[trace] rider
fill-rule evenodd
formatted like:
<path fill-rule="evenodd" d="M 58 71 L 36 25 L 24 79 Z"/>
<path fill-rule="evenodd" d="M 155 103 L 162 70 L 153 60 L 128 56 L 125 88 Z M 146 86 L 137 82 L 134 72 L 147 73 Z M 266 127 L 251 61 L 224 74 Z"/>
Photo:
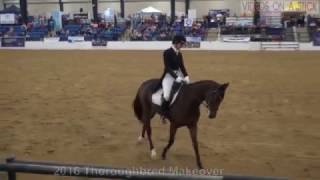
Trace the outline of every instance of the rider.
<path fill-rule="evenodd" d="M 163 93 L 163 101 L 161 109 L 165 116 L 168 112 L 170 103 L 170 95 L 172 87 L 174 83 L 175 82 L 180 83 L 183 81 L 190 84 L 190 80 L 184 65 L 182 53 L 181 54 L 180 49 L 184 46 L 186 42 L 186 38 L 184 36 L 180 35 L 176 35 L 173 39 L 171 48 L 165 50 L 163 54 L 164 64 L 165 69 L 161 79 L 162 83 Z"/>

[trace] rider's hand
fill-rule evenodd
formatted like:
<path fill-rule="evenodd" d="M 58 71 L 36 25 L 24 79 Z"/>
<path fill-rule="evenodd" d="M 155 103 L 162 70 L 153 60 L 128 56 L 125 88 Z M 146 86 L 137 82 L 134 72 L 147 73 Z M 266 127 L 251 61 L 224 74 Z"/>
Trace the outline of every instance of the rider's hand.
<path fill-rule="evenodd" d="M 184 80 L 180 77 L 177 77 L 175 81 L 179 83 L 180 83 Z"/>
<path fill-rule="evenodd" d="M 190 80 L 189 76 L 186 76 L 184 79 L 184 80 L 188 85 L 190 82 Z"/>

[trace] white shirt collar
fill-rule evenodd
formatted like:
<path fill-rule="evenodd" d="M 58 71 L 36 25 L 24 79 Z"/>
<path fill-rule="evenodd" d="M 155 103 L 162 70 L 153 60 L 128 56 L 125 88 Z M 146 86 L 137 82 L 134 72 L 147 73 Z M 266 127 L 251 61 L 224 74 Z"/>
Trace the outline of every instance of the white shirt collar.
<path fill-rule="evenodd" d="M 179 54 L 179 50 L 174 47 L 176 46 L 172 45 L 172 49 L 176 52 L 177 56 Z"/>

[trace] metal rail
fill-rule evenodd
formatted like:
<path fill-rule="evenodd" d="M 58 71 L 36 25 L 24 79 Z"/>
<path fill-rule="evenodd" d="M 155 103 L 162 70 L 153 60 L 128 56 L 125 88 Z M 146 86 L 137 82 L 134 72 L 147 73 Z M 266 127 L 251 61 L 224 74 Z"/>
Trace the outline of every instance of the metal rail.
<path fill-rule="evenodd" d="M 102 178 L 119 179 L 142 180 L 151 180 L 149 179 L 158 180 L 286 180 L 287 178 L 268 177 L 246 176 L 225 175 L 223 176 L 195 175 L 191 175 L 179 173 L 162 172 L 148 171 L 141 171 L 133 170 L 122 168 L 115 168 L 98 166 L 88 165 L 81 165 L 67 164 L 51 162 L 27 161 L 23 161 L 15 160 L 15 158 L 7 158 L 6 163 L 0 164 L 0 172 L 3 171 L 8 173 L 8 180 L 16 180 L 16 173 L 26 173 L 47 175 L 66 176 L 76 176 L 81 177 Z"/>

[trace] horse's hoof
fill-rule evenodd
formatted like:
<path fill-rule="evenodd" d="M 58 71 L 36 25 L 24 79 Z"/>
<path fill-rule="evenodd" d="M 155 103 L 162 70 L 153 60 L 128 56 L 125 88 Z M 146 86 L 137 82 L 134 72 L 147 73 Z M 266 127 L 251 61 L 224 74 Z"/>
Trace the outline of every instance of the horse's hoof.
<path fill-rule="evenodd" d="M 155 160 L 157 155 L 156 151 L 157 150 L 153 149 L 151 151 L 151 159 Z"/>
<path fill-rule="evenodd" d="M 141 144 L 143 142 L 144 138 L 141 136 L 139 136 L 137 140 L 137 144 Z"/>

